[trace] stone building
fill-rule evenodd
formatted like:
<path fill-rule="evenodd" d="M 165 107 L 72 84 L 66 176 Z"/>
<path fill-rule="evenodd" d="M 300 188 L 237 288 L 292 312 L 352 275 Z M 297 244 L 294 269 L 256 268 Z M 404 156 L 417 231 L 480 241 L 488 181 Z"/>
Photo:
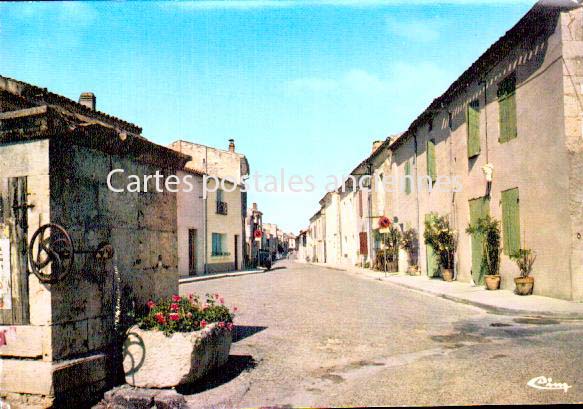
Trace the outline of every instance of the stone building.
<path fill-rule="evenodd" d="M 207 212 L 203 189 L 204 178 L 205 174 L 202 172 L 193 168 L 187 167 L 178 172 L 179 182 L 177 196 L 177 214 L 178 254 L 179 273 L 181 276 L 198 275 L 205 273 L 207 260 L 206 251 L 207 224 L 206 221 Z"/>
<path fill-rule="evenodd" d="M 456 274 L 459 281 L 483 283 L 483 274 L 480 242 L 464 232 L 469 223 L 489 214 L 502 222 L 503 250 L 501 264 L 502 288 L 514 289 L 513 279 L 519 271 L 509 256 L 521 248 L 530 248 L 537 253 L 534 271 L 536 294 L 576 301 L 583 301 L 583 219 L 581 169 L 583 147 L 581 91 L 583 86 L 583 10 L 572 2 L 538 2 L 518 23 L 493 45 L 414 121 L 403 135 L 382 147 L 391 153 L 391 173 L 398 179 L 410 174 L 412 185 L 393 191 L 389 212 L 402 223 L 418 228 L 420 236 L 420 266 L 425 275 L 438 275 L 436 263 L 423 243 L 423 221 L 431 211 L 447 215 L 460 234 L 456 258 Z M 483 171 L 493 167 L 493 180 L 489 183 Z"/>
<path fill-rule="evenodd" d="M 260 249 L 264 248 L 265 242 L 265 236 L 263 233 L 263 213 L 258 208 L 257 203 L 253 203 L 251 207 L 247 210 L 247 214 L 245 220 L 245 233 L 247 250 L 246 253 L 248 256 L 247 265 L 250 266 L 256 267 L 258 262 L 258 253 Z M 256 232 L 262 233 L 260 238 L 255 237 Z"/>
<path fill-rule="evenodd" d="M 245 217 L 247 213 L 247 195 L 243 184 L 244 180 L 249 174 L 249 165 L 245 156 L 235 151 L 235 145 L 233 140 L 229 140 L 229 147 L 227 151 L 195 143 L 180 140 L 168 145 L 171 149 L 191 156 L 192 160 L 188 162 L 187 168 L 208 176 L 205 181 L 208 193 L 204 199 L 206 203 L 204 213 L 204 240 L 200 241 L 199 246 L 204 248 L 204 271 L 208 273 L 238 270 L 244 267 L 246 257 L 245 232 Z M 192 197 L 193 202 L 188 206 L 197 207 L 197 198 Z M 187 223 L 186 216 L 179 214 L 178 219 Z M 185 242 L 178 244 L 183 248 L 187 238 L 181 238 Z"/>
<path fill-rule="evenodd" d="M 318 210 L 310 219 L 310 223 L 308 231 L 308 235 L 311 249 L 308 250 L 310 261 L 313 262 L 325 263 L 327 259 L 326 232 L 326 222 L 325 215 L 322 210 Z"/>
<path fill-rule="evenodd" d="M 0 350 L 0 396 L 16 407 L 80 407 L 82 402 L 95 397 L 114 380 L 119 363 L 119 351 L 115 346 L 115 307 L 119 299 L 122 325 L 129 310 L 142 308 L 148 300 L 173 294 L 178 291 L 176 195 L 168 192 L 130 192 L 125 188 L 128 175 L 154 175 L 157 171 L 166 177 L 182 168 L 190 157 L 150 142 L 143 137 L 139 127 L 95 110 L 95 96 L 84 93 L 79 103 L 32 85 L 0 76 L 0 234 L 1 284 L 0 325 L 9 325 L 14 334 Z M 49 223 L 58 224 L 70 235 L 71 241 L 55 227 L 50 229 L 50 235 L 40 236 L 46 255 L 29 264 L 26 250 L 38 228 Z M 106 242 L 112 246 L 115 256 L 112 260 L 97 257 L 95 250 Z M 108 176 L 113 169 L 122 169 L 109 180 L 114 192 L 108 184 Z M 31 274 L 33 264 L 43 275 Z"/>

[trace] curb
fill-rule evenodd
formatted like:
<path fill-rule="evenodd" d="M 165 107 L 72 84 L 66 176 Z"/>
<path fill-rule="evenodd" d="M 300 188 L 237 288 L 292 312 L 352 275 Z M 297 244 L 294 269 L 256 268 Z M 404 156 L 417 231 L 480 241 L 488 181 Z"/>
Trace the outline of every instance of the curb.
<path fill-rule="evenodd" d="M 583 314 L 571 313 L 536 312 L 528 310 L 514 309 L 503 307 L 498 307 L 493 305 L 467 299 L 446 294 L 439 293 L 405 284 L 381 279 L 382 281 L 399 287 L 404 288 L 450 301 L 462 304 L 474 306 L 495 314 L 502 315 L 513 316 L 517 315 L 522 316 L 545 318 L 551 318 L 559 320 L 579 321 L 583 321 Z"/>
<path fill-rule="evenodd" d="M 239 277 L 248 275 L 264 273 L 267 270 L 248 270 L 250 271 L 245 271 L 229 273 L 223 273 L 207 275 L 199 276 L 188 277 L 179 279 L 179 284 L 185 284 L 195 282 L 213 280 L 217 279 L 226 278 Z"/>
<path fill-rule="evenodd" d="M 364 272 L 348 270 L 347 269 L 310 263 L 313 265 L 357 275 L 368 278 L 372 280 L 385 282 L 389 284 L 447 300 L 458 303 L 477 307 L 494 314 L 510 316 L 521 316 L 545 318 L 550 318 L 567 321 L 583 321 L 583 314 L 577 313 L 565 313 L 543 312 L 537 312 L 528 310 L 514 309 L 492 305 L 477 301 L 469 300 L 461 297 L 445 294 L 403 283 L 388 280 L 383 277 L 376 278 L 369 275 Z"/>

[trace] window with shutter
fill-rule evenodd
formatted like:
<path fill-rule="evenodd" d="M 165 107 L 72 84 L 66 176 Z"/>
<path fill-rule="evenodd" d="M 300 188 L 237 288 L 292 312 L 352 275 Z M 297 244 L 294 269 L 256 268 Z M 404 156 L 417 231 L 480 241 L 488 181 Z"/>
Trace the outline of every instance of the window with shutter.
<path fill-rule="evenodd" d="M 435 140 L 431 139 L 427 141 L 427 174 L 431 179 L 432 182 L 435 182 L 437 178 L 436 164 L 435 151 Z"/>
<path fill-rule="evenodd" d="M 499 143 L 505 143 L 517 137 L 516 103 L 516 76 L 513 74 L 500 82 L 497 93 L 499 105 L 499 126 L 500 130 Z"/>
<path fill-rule="evenodd" d="M 406 162 L 405 163 L 405 193 L 410 195 L 411 191 L 411 169 L 410 162 L 408 161 Z"/>
<path fill-rule="evenodd" d="M 479 101 L 475 100 L 468 105 L 467 112 L 467 128 L 468 132 L 467 139 L 467 143 L 468 159 L 478 155 L 480 152 L 480 114 Z"/>
<path fill-rule="evenodd" d="M 505 254 L 510 255 L 516 254 L 520 248 L 520 224 L 519 201 L 519 193 L 518 188 L 514 188 L 502 192 L 502 213 L 503 235 L 503 249 Z"/>

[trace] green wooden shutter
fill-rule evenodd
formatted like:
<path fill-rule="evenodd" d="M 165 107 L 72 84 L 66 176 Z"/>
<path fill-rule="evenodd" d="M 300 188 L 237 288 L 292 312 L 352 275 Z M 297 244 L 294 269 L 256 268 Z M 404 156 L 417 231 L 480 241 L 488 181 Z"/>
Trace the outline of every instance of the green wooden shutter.
<path fill-rule="evenodd" d="M 219 253 L 220 249 L 220 235 L 216 233 L 212 233 L 212 253 L 213 255 L 217 255 Z"/>
<path fill-rule="evenodd" d="M 508 255 L 512 255 L 516 254 L 520 248 L 520 224 L 519 201 L 519 193 L 518 188 L 514 188 L 502 192 L 502 213 L 503 233 L 504 253 Z"/>
<path fill-rule="evenodd" d="M 437 177 L 436 165 L 435 150 L 435 141 L 432 139 L 427 141 L 427 175 L 431 178 L 432 182 L 435 182 Z"/>
<path fill-rule="evenodd" d="M 516 100 L 516 80 L 513 74 L 501 82 L 498 87 L 499 111 L 499 122 L 500 134 L 499 141 L 501 144 L 517 137 Z"/>
<path fill-rule="evenodd" d="M 480 117 L 479 102 L 475 101 L 468 105 L 467 114 L 467 120 L 468 138 L 467 142 L 468 158 L 472 158 L 480 153 Z"/>
<path fill-rule="evenodd" d="M 405 164 L 405 193 L 410 195 L 411 191 L 411 166 L 409 161 L 408 160 Z"/>
<path fill-rule="evenodd" d="M 483 252 L 483 237 L 480 235 L 471 235 L 471 242 L 472 268 L 472 278 L 476 284 L 483 284 L 487 266 L 486 265 L 486 261 Z M 469 201 L 470 213 L 470 223 L 473 227 L 477 223 L 480 218 L 486 217 L 490 213 L 489 204 L 489 197 L 481 197 Z"/>

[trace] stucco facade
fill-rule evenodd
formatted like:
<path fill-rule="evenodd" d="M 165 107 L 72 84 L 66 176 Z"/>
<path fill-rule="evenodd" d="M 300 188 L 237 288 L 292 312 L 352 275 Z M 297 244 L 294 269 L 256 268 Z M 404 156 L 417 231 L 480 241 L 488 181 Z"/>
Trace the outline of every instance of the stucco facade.
<path fill-rule="evenodd" d="M 178 257 L 179 273 L 181 276 L 198 275 L 205 273 L 206 218 L 205 201 L 203 197 L 203 173 L 187 169 L 177 172 L 180 181 L 177 194 L 177 213 Z"/>

